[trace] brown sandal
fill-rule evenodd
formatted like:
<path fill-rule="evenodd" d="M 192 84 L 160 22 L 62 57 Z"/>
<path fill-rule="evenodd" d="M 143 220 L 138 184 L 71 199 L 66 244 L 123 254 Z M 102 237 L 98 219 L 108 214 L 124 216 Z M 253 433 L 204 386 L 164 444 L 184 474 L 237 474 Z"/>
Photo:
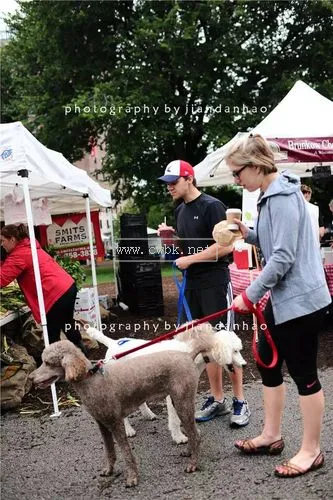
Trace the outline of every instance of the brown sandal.
<path fill-rule="evenodd" d="M 275 470 L 275 475 L 279 477 L 288 478 L 292 478 L 300 476 L 305 474 L 311 471 L 318 469 L 324 465 L 324 456 L 322 452 L 320 452 L 312 464 L 308 469 L 304 469 L 290 462 L 285 462 L 278 466 Z"/>
<path fill-rule="evenodd" d="M 255 454 L 277 455 L 281 454 L 284 448 L 284 441 L 282 438 L 274 442 L 269 445 L 259 446 L 255 446 L 252 440 L 247 438 L 243 440 L 236 441 L 235 446 L 238 449 L 242 452 L 250 455 Z"/>

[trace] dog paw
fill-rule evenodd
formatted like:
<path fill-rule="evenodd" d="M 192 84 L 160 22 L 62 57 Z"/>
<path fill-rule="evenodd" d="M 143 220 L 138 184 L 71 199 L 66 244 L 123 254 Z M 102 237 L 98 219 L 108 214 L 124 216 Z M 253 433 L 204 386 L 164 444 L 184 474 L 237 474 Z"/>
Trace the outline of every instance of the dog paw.
<path fill-rule="evenodd" d="M 136 436 L 136 432 L 134 428 L 130 427 L 132 428 L 126 428 L 126 436 L 129 437 L 134 437 Z"/>
<path fill-rule="evenodd" d="M 179 434 L 179 435 L 172 436 L 173 441 L 178 445 L 181 444 L 186 444 L 188 441 L 188 437 L 183 434 Z"/>
<path fill-rule="evenodd" d="M 138 482 L 138 479 L 136 475 L 129 475 L 126 480 L 126 487 L 132 487 L 137 486 Z"/>
<path fill-rule="evenodd" d="M 150 410 L 150 409 L 146 404 L 146 407 L 144 408 L 142 408 L 141 412 L 144 418 L 148 420 L 156 420 L 158 418 L 156 414 Z"/>
<path fill-rule="evenodd" d="M 101 471 L 100 476 L 104 477 L 111 476 L 113 472 L 113 467 L 107 467 Z"/>
<path fill-rule="evenodd" d="M 186 468 L 185 471 L 188 473 L 192 473 L 196 471 L 197 469 L 197 465 L 192 463 L 189 463 Z"/>

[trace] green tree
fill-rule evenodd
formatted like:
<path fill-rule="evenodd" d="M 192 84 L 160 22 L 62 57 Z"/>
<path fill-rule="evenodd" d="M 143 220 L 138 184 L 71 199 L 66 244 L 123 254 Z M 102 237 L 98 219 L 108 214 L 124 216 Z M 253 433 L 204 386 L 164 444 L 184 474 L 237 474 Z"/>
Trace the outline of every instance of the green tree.
<path fill-rule="evenodd" d="M 189 2 L 180 0 L 146 1 L 109 2 L 53 1 L 20 2 L 22 13 L 14 16 L 11 22 L 14 37 L 3 51 L 3 121 L 20 119 L 49 147 L 59 150 L 71 159 L 78 159 L 89 146 L 89 136 L 101 137 L 106 153 L 102 174 L 112 183 L 116 200 L 132 197 L 143 212 L 148 213 L 150 205 L 164 204 L 168 200 L 166 191 L 156 180 L 168 162 L 176 158 L 182 158 L 196 164 L 204 158 L 209 148 L 219 146 L 240 130 L 245 130 L 259 122 L 266 115 L 262 107 L 273 108 L 297 79 L 302 78 L 328 97 L 333 97 L 333 83 L 329 78 L 333 65 L 332 40 L 330 30 L 333 23 L 333 6 L 329 1 L 273 1 L 213 0 Z"/>

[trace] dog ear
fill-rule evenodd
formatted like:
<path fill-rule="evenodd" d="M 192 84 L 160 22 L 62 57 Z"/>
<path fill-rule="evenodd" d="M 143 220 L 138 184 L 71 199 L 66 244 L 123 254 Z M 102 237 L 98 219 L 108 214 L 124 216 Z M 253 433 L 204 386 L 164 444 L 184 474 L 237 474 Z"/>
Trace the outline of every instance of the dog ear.
<path fill-rule="evenodd" d="M 224 339 L 220 337 L 218 337 L 213 347 L 212 352 L 212 356 L 216 361 L 219 365 L 225 365 L 232 364 L 232 348 L 228 342 Z"/>
<path fill-rule="evenodd" d="M 247 363 L 239 351 L 234 351 L 233 354 L 233 364 L 236 366 L 241 367 L 246 365 Z"/>
<path fill-rule="evenodd" d="M 83 355 L 79 352 L 76 354 L 70 353 L 66 353 L 63 357 L 61 363 L 62 366 L 65 371 L 65 380 L 68 382 L 73 382 L 81 380 L 86 377 L 87 371 L 87 364 L 85 359 Z"/>

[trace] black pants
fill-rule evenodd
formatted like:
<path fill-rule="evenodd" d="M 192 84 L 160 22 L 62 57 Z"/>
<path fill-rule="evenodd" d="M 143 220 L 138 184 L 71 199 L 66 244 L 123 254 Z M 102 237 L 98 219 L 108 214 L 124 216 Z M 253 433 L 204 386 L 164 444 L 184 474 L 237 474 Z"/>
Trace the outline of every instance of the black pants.
<path fill-rule="evenodd" d="M 75 301 L 77 294 L 77 288 L 75 282 L 55 303 L 51 308 L 46 315 L 49 340 L 50 343 L 60 340 L 60 334 L 61 330 L 64 332 L 68 339 L 78 346 L 79 346 L 82 339 L 79 331 L 75 329 L 74 321 L 73 317 L 74 313 Z"/>
<path fill-rule="evenodd" d="M 285 360 L 290 375 L 296 383 L 300 395 L 309 395 L 318 392 L 321 388 L 317 373 L 318 333 L 322 326 L 326 308 L 320 310 L 310 314 L 276 325 L 275 324 L 271 301 L 269 300 L 265 309 L 264 314 L 266 322 L 278 352 L 278 361 L 274 368 L 267 369 L 257 365 L 261 375 L 263 384 L 268 387 L 276 387 L 283 384 L 282 365 Z M 267 364 L 271 361 L 271 350 L 263 333 L 259 331 L 259 354 L 264 363 Z"/>
<path fill-rule="evenodd" d="M 202 318 L 216 312 L 227 308 L 227 297 L 228 283 L 216 287 L 208 288 L 199 288 L 187 290 L 185 291 L 185 295 L 193 320 Z M 224 315 L 209 322 L 214 326 L 216 326 L 221 322 L 226 324 L 226 313 Z M 187 321 L 186 317 L 183 309 L 183 313 L 181 321 L 182 323 Z"/>

